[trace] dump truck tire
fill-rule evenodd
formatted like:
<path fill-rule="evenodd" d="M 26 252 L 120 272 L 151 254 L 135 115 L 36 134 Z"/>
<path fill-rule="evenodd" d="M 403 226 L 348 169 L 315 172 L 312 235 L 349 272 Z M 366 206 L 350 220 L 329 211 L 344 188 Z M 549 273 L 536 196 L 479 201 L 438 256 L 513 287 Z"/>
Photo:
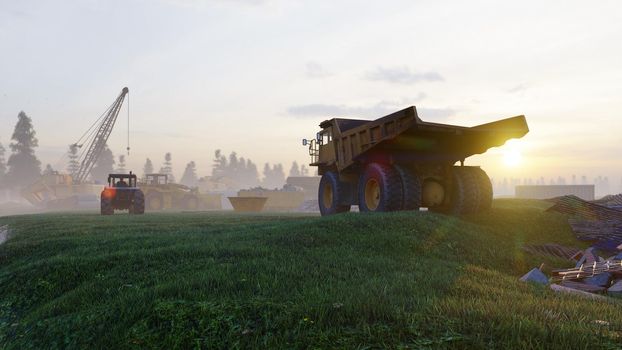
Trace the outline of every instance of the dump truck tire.
<path fill-rule="evenodd" d="M 102 196 L 100 203 L 100 209 L 101 215 L 112 215 L 114 214 L 114 210 L 112 204 L 112 200 L 109 198 L 105 198 Z"/>
<path fill-rule="evenodd" d="M 478 167 L 466 167 L 464 168 L 471 172 L 477 184 L 478 190 L 478 212 L 486 211 L 490 209 L 492 205 L 493 195 L 493 189 L 492 184 L 488 176 L 485 171 Z"/>
<path fill-rule="evenodd" d="M 164 206 L 163 196 L 159 193 L 155 192 L 151 193 L 149 193 L 146 198 L 146 207 L 150 210 L 162 210 Z"/>
<path fill-rule="evenodd" d="M 383 212 L 399 210 L 402 206 L 403 198 L 402 181 L 398 172 L 391 166 L 378 163 L 370 163 L 366 168 L 364 173 L 359 182 L 359 210 L 365 212 Z"/>
<path fill-rule="evenodd" d="M 342 203 L 344 188 L 344 184 L 340 182 L 337 174 L 331 171 L 327 171 L 321 178 L 318 190 L 318 203 L 321 215 L 323 216 L 336 214 L 350 211 L 350 205 L 345 205 Z"/>
<path fill-rule="evenodd" d="M 416 174 L 408 168 L 398 165 L 394 165 L 394 168 L 401 178 L 402 190 L 402 201 L 401 210 L 419 210 L 422 202 L 422 183 Z"/>
<path fill-rule="evenodd" d="M 472 171 L 465 167 L 453 167 L 452 172 L 452 187 L 450 191 L 450 199 L 449 203 L 443 206 L 429 208 L 430 210 L 452 215 L 462 215 L 474 213 L 479 210 L 479 189 L 477 181 Z"/>
<path fill-rule="evenodd" d="M 137 214 L 139 215 L 144 214 L 145 210 L 145 199 L 144 194 L 142 191 L 138 190 L 134 195 L 134 199 L 131 207 L 130 208 L 130 214 Z"/>

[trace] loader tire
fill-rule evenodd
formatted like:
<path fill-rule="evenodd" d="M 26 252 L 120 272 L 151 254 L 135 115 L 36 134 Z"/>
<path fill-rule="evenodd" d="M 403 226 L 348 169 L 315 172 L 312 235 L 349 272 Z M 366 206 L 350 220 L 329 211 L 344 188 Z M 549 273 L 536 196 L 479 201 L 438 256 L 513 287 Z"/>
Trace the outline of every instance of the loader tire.
<path fill-rule="evenodd" d="M 478 191 L 478 212 L 486 211 L 490 209 L 492 205 L 493 195 L 493 189 L 492 184 L 488 176 L 485 171 L 478 167 L 464 167 L 469 170 L 477 183 Z"/>
<path fill-rule="evenodd" d="M 359 210 L 363 212 L 385 212 L 398 210 L 402 207 L 403 199 L 402 180 L 399 173 L 392 166 L 379 163 L 370 163 L 366 168 L 364 173 L 359 181 L 359 188 L 358 192 L 359 202 Z"/>
<path fill-rule="evenodd" d="M 351 205 L 343 204 L 344 183 L 340 182 L 337 173 L 328 170 L 321 178 L 318 191 L 318 203 L 321 215 L 324 216 L 347 212 L 350 212 Z"/>
<path fill-rule="evenodd" d="M 144 214 L 145 210 L 145 202 L 144 193 L 139 190 L 135 192 L 133 202 L 131 207 L 130 208 L 130 214 L 137 214 L 139 215 Z"/>
<path fill-rule="evenodd" d="M 104 198 L 104 196 L 103 195 L 100 201 L 100 211 L 101 215 L 112 215 L 114 214 L 114 210 L 112 204 L 112 199 L 108 198 Z"/>
<path fill-rule="evenodd" d="M 188 195 L 189 196 L 184 197 L 183 202 L 183 208 L 186 210 L 190 211 L 194 211 L 198 210 L 199 206 L 199 201 L 197 197 Z"/>
<path fill-rule="evenodd" d="M 394 165 L 394 168 L 401 178 L 402 190 L 402 204 L 400 210 L 419 210 L 422 202 L 422 183 L 415 173 L 407 168 L 399 165 Z"/>
<path fill-rule="evenodd" d="M 453 167 L 452 172 L 452 184 L 450 194 L 449 203 L 442 206 L 429 208 L 430 210 L 452 215 L 463 215 L 475 213 L 479 210 L 479 188 L 477 180 L 472 171 L 465 167 Z"/>
<path fill-rule="evenodd" d="M 151 211 L 157 211 L 162 210 L 164 206 L 163 197 L 162 195 L 156 192 L 152 192 L 154 193 L 149 193 L 147 197 L 146 198 L 146 204 L 147 208 Z"/>

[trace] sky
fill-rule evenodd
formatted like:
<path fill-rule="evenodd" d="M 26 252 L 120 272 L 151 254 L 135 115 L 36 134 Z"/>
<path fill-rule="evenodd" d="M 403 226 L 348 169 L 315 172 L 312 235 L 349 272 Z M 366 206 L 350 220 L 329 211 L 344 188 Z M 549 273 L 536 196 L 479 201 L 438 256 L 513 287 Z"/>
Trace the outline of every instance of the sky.
<path fill-rule="evenodd" d="M 470 126 L 522 114 L 526 115 L 531 132 L 522 139 L 467 160 L 467 165 L 482 165 L 492 177 L 608 176 L 618 182 L 622 176 L 620 131 L 622 127 L 622 4 L 618 1 L 381 1 L 212 0 L 38 1 L 0 0 L 0 142 L 7 148 L 19 111 L 23 110 L 32 118 L 40 145 L 36 152 L 42 163 L 64 169 L 63 154 L 114 100 L 124 86 L 130 88 L 130 152 L 127 168 L 140 172 L 147 156 L 159 167 L 166 152 L 172 152 L 176 175 L 180 177 L 187 161 L 196 161 L 199 175 L 209 175 L 215 149 L 252 159 L 262 169 L 264 163 L 309 163 L 308 153 L 300 139 L 314 137 L 322 120 L 334 117 L 373 119 L 415 104 L 421 120 Z M 127 145 L 127 102 L 108 143 L 115 154 L 123 154 Z"/>

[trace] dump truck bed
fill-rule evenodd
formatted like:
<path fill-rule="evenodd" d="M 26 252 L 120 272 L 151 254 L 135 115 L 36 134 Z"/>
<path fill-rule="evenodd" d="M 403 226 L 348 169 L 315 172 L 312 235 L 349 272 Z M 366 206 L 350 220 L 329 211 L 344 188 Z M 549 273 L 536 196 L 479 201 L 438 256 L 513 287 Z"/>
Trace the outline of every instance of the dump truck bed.
<path fill-rule="evenodd" d="M 373 121 L 337 118 L 325 121 L 319 125 L 323 128 L 333 127 L 332 137 L 335 144 L 337 168 L 341 171 L 360 161 L 373 161 L 378 157 L 385 162 L 389 156 L 394 162 L 440 163 L 453 163 L 463 160 L 469 156 L 486 152 L 489 148 L 503 145 L 507 140 L 524 136 L 529 130 L 524 116 L 518 116 L 473 127 L 468 127 L 425 122 L 419 118 L 415 106 L 402 110 Z M 335 165 L 331 164 L 315 163 L 314 165 Z"/>

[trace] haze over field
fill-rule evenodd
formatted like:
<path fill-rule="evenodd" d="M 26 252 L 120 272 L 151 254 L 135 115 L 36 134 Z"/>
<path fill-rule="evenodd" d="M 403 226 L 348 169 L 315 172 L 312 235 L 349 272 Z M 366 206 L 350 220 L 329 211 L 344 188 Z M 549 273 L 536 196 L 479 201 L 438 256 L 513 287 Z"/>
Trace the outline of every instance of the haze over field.
<path fill-rule="evenodd" d="M 473 125 L 525 113 L 532 130 L 524 139 L 466 162 L 483 165 L 493 178 L 512 177 L 609 176 L 619 184 L 622 146 L 619 140 L 622 81 L 622 6 L 619 1 L 580 2 L 576 1 L 467 2 L 401 1 L 368 2 L 352 1 L 282 1 L 276 0 L 198 1 L 184 0 L 150 1 L 0 1 L 0 142 L 7 148 L 19 110 L 23 110 L 31 117 L 39 139 L 38 158 L 62 170 L 66 164 L 57 164 L 69 144 L 76 140 L 127 85 L 130 90 L 131 128 L 131 151 L 126 168 L 140 170 L 149 156 L 157 169 L 165 152 L 172 152 L 177 177 L 187 162 L 194 160 L 201 176 L 210 172 L 214 150 L 233 151 L 258 163 L 308 163 L 307 151 L 299 143 L 303 137 L 313 137 L 321 121 L 330 117 L 374 118 L 416 104 L 422 119 L 435 122 Z M 126 149 L 126 107 L 108 144 L 117 156 Z"/>

